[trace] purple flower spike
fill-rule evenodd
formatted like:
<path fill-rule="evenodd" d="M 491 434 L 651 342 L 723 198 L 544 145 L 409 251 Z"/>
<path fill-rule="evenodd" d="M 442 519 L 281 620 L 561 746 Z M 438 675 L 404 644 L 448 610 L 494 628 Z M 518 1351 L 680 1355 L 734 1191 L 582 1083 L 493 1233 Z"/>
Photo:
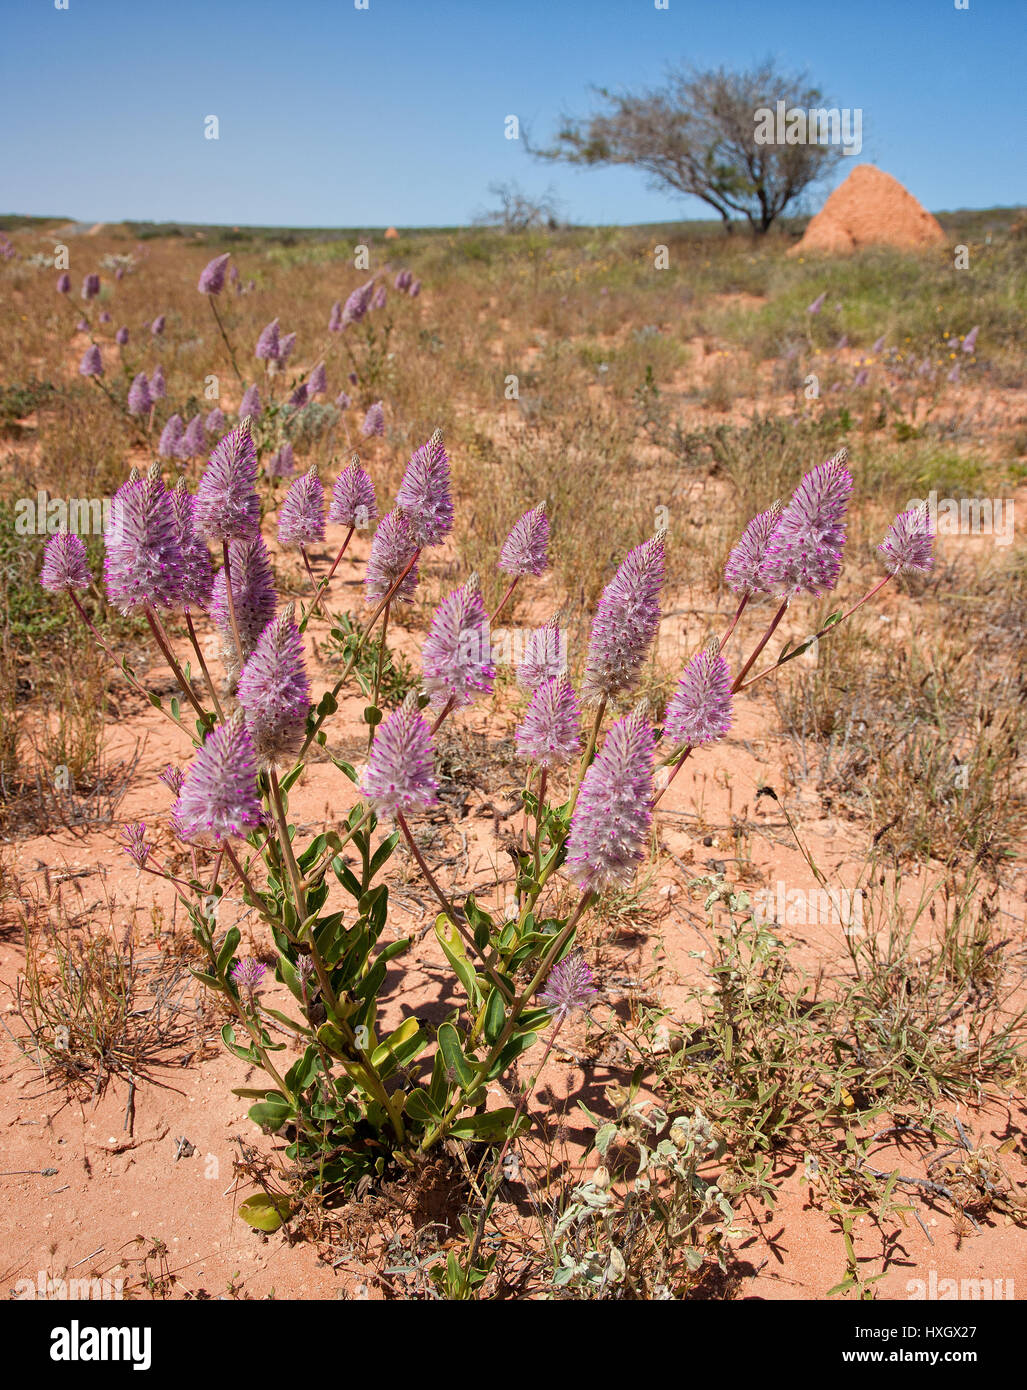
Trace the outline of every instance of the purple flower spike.
<path fill-rule="evenodd" d="M 296 331 L 280 337 L 278 363 L 279 367 L 284 368 L 285 365 L 294 348 L 297 337 Z"/>
<path fill-rule="evenodd" d="M 295 410 L 299 410 L 307 404 L 309 395 L 309 388 L 306 383 L 302 383 L 296 387 L 289 399 L 288 403 L 291 408 Z"/>
<path fill-rule="evenodd" d="M 962 347 L 963 352 L 969 354 L 975 351 L 979 330 L 979 326 L 974 326 L 963 340 Z"/>
<path fill-rule="evenodd" d="M 601 597 L 592 627 L 583 685 L 585 700 L 594 700 L 633 687 L 647 651 L 657 632 L 660 619 L 659 593 L 664 577 L 664 547 L 665 533 L 661 531 L 629 553 Z"/>
<path fill-rule="evenodd" d="M 882 335 L 873 342 L 871 351 L 875 353 L 875 354 L 881 352 L 884 348 L 886 340 L 886 335 Z"/>
<path fill-rule="evenodd" d="M 852 384 L 855 389 L 861 389 L 867 385 L 869 378 L 869 372 L 867 368 L 861 368 L 855 374 Z"/>
<path fill-rule="evenodd" d="M 96 344 L 91 344 L 84 354 L 79 367 L 79 373 L 84 376 L 93 376 L 98 377 L 103 375 L 103 367 L 100 349 Z"/>
<path fill-rule="evenodd" d="M 160 609 L 173 608 L 181 602 L 184 583 L 183 558 L 170 496 L 156 472 L 152 471 L 147 477 L 124 485 L 114 497 L 112 525 L 106 534 L 105 583 L 109 600 L 125 615 L 150 607 Z"/>
<path fill-rule="evenodd" d="M 229 973 L 229 978 L 240 989 L 251 995 L 263 982 L 267 968 L 253 957 L 243 957 L 234 962 Z"/>
<path fill-rule="evenodd" d="M 153 404 L 150 395 L 147 377 L 144 372 L 140 372 L 135 377 L 129 389 L 127 401 L 128 412 L 133 415 L 144 415 L 149 412 Z"/>
<path fill-rule="evenodd" d="M 310 684 L 305 670 L 303 642 L 294 618 L 294 608 L 292 603 L 266 626 L 240 675 L 236 691 L 261 767 L 292 763 L 302 746 L 310 700 Z"/>
<path fill-rule="evenodd" d="M 100 313 L 99 318 L 100 323 L 110 323 L 112 320 L 112 316 L 109 311 L 105 310 Z"/>
<path fill-rule="evenodd" d="M 515 735 L 518 756 L 542 768 L 553 768 L 565 765 L 578 757 L 580 752 L 580 710 L 574 691 L 565 676 L 544 681 L 535 691 L 524 718 Z"/>
<path fill-rule="evenodd" d="M 151 854 L 152 848 L 146 841 L 146 823 L 125 824 L 122 831 L 122 846 L 129 857 L 140 869 L 145 865 Z"/>
<path fill-rule="evenodd" d="M 374 486 L 368 473 L 360 466 L 358 457 L 354 455 L 350 465 L 341 472 L 334 485 L 327 520 L 332 524 L 355 527 L 362 530 L 378 515 Z"/>
<path fill-rule="evenodd" d="M 204 611 L 210 603 L 214 577 L 210 556 L 206 544 L 196 533 L 194 527 L 195 499 L 187 492 L 185 478 L 180 478 L 171 494 L 172 507 L 178 531 L 179 542 L 183 558 L 183 585 L 182 606 L 186 612 Z"/>
<path fill-rule="evenodd" d="M 50 536 L 46 544 L 40 576 L 40 584 L 43 589 L 56 594 L 71 590 L 88 588 L 93 578 L 88 566 L 85 546 L 78 534 L 58 532 Z"/>
<path fill-rule="evenodd" d="M 517 681 L 526 688 L 534 689 L 546 681 L 563 674 L 567 668 L 565 639 L 558 626 L 558 621 L 555 617 L 542 627 L 534 630 L 526 641 L 521 662 L 517 668 Z"/>
<path fill-rule="evenodd" d="M 58 279 L 56 288 L 58 293 L 65 294 L 70 293 L 71 287 L 71 280 L 69 274 L 66 272 L 61 274 Z"/>
<path fill-rule="evenodd" d="M 148 387 L 151 400 L 155 401 L 166 398 L 166 386 L 164 372 L 162 366 L 158 363 L 149 379 Z"/>
<path fill-rule="evenodd" d="M 407 813 L 432 806 L 437 802 L 437 783 L 433 775 L 435 749 L 428 725 L 417 709 L 416 696 L 411 692 L 400 707 L 378 725 L 360 790 L 379 815 L 393 815 L 398 811 Z"/>
<path fill-rule="evenodd" d="M 760 575 L 764 583 L 781 589 L 784 594 L 810 593 L 814 596 L 834 588 L 841 566 L 841 554 L 846 535 L 845 517 L 854 482 L 847 466 L 847 451 L 843 450 L 805 475 L 798 486 L 769 542 Z"/>
<path fill-rule="evenodd" d="M 547 553 L 550 529 L 546 511 L 546 503 L 542 502 L 519 519 L 511 530 L 502 548 L 499 559 L 499 569 L 512 576 L 541 575 L 548 565 Z"/>
<path fill-rule="evenodd" d="M 277 362 L 280 355 L 280 322 L 277 318 L 263 328 L 259 336 L 255 350 L 255 355 L 257 359 L 269 362 Z"/>
<path fill-rule="evenodd" d="M 370 307 L 374 310 L 379 310 L 385 307 L 387 302 L 387 292 L 385 286 L 381 285 L 373 296 Z"/>
<path fill-rule="evenodd" d="M 360 322 L 367 313 L 374 290 L 374 280 L 373 278 L 351 293 L 346 302 L 342 312 L 341 323 L 343 329 L 351 324 Z"/>
<path fill-rule="evenodd" d="M 437 428 L 425 444 L 415 451 L 409 463 L 396 496 L 397 507 L 408 517 L 414 538 L 419 547 L 438 545 L 452 529 L 454 511 L 451 497 L 449 458 L 444 448 L 442 432 Z"/>
<path fill-rule="evenodd" d="M 306 474 L 297 479 L 290 487 L 282 504 L 279 515 L 278 537 L 280 544 L 288 548 L 323 541 L 325 534 L 325 516 L 324 489 L 319 479 L 316 466 L 312 465 Z"/>
<path fill-rule="evenodd" d="M 198 284 L 198 292 L 211 295 L 219 294 L 224 287 L 226 272 L 231 253 L 225 253 L 210 261 L 201 273 Z"/>
<path fill-rule="evenodd" d="M 277 601 L 270 558 L 263 538 L 259 534 L 248 540 L 232 540 L 228 547 L 233 596 L 244 660 L 250 655 L 268 622 L 274 617 Z M 215 576 L 209 611 L 229 653 L 234 647 L 224 569 L 220 568 Z"/>
<path fill-rule="evenodd" d="M 89 330 L 89 326 L 88 321 L 83 318 L 79 320 L 76 326 L 76 331 L 80 333 L 87 333 Z"/>
<path fill-rule="evenodd" d="M 560 1023 L 575 1009 L 587 1010 L 599 995 L 592 972 L 586 962 L 580 948 L 572 951 L 551 970 L 545 984 L 545 988 L 538 996 L 540 1003 L 552 1012 L 555 1022 Z"/>
<path fill-rule="evenodd" d="M 124 346 L 128 344 L 129 338 L 129 331 L 127 327 L 121 325 L 115 335 L 115 341 L 118 346 Z"/>
<path fill-rule="evenodd" d="M 237 711 L 230 722 L 215 728 L 195 755 L 174 808 L 173 814 L 185 837 L 191 839 L 208 836 L 219 842 L 230 837 L 244 838 L 249 830 L 261 823 L 261 810 L 256 783 L 257 763 L 252 739 L 244 724 L 241 710 Z"/>
<path fill-rule="evenodd" d="M 208 414 L 204 423 L 206 432 L 213 435 L 219 435 L 225 430 L 226 422 L 225 415 L 219 407 L 215 407 Z"/>
<path fill-rule="evenodd" d="M 687 664 L 667 708 L 664 723 L 664 732 L 676 742 L 695 747 L 717 741 L 730 730 L 732 719 L 731 681 L 727 661 L 717 652 L 715 642 L 713 648 L 698 652 Z"/>
<path fill-rule="evenodd" d="M 162 313 L 154 319 L 151 325 L 151 334 L 158 337 L 164 334 L 166 323 L 166 316 Z"/>
<path fill-rule="evenodd" d="M 394 287 L 400 291 L 406 291 L 412 280 L 412 272 L 408 270 L 404 269 L 397 272 L 394 282 Z"/>
<path fill-rule="evenodd" d="M 739 597 L 769 592 L 769 586 L 765 584 L 762 575 L 762 568 L 770 541 L 780 521 L 782 510 L 781 504 L 776 502 L 770 508 L 754 517 L 747 526 L 741 538 L 730 553 L 725 569 L 725 582 Z"/>
<path fill-rule="evenodd" d="M 807 308 L 807 313 L 814 316 L 820 313 L 826 299 L 826 292 L 822 292 Z"/>
<path fill-rule="evenodd" d="M 383 402 L 379 401 L 372 404 L 368 409 L 361 427 L 361 433 L 366 438 L 384 436 L 385 428 Z"/>
<path fill-rule="evenodd" d="M 269 461 L 266 468 L 267 476 L 272 479 L 281 478 L 291 475 L 295 468 L 294 452 L 292 444 L 287 441 L 274 454 Z"/>
<path fill-rule="evenodd" d="M 412 299 L 418 297 L 421 291 L 421 281 L 418 279 L 413 281 L 409 288 L 409 295 Z"/>
<path fill-rule="evenodd" d="M 183 775 L 180 769 L 169 763 L 158 775 L 159 779 L 169 788 L 176 797 L 180 792 L 183 781 Z"/>
<path fill-rule="evenodd" d="M 162 458 L 176 458 L 180 456 L 180 448 L 184 431 L 184 423 L 180 415 L 176 413 L 169 418 L 162 431 L 158 445 L 158 455 Z"/>
<path fill-rule="evenodd" d="M 411 561 L 415 561 L 392 597 L 392 602 L 411 602 L 418 578 L 418 567 L 415 558 L 419 549 L 407 517 L 399 509 L 386 514 L 377 527 L 372 542 L 365 573 L 365 600 L 376 604 L 382 601 L 407 569 Z"/>
<path fill-rule="evenodd" d="M 310 397 L 326 393 L 327 387 L 327 377 L 325 364 L 323 362 L 316 365 L 310 374 L 308 382 L 308 393 Z"/>
<path fill-rule="evenodd" d="M 567 872 L 584 890 L 594 892 L 609 886 L 629 884 L 636 868 L 644 856 L 643 846 L 651 820 L 649 807 L 653 789 L 654 755 L 653 733 L 644 710 L 638 709 L 612 726 L 597 757 L 584 776 L 567 843 Z"/>
<path fill-rule="evenodd" d="M 425 687 L 434 709 L 460 708 L 470 704 L 478 691 L 491 691 L 496 669 L 491 660 L 490 641 L 487 617 L 476 576 L 466 584 L 453 592 L 439 605 L 421 650 Z"/>
<path fill-rule="evenodd" d="M 887 569 L 893 574 L 908 573 L 928 573 L 933 566 L 932 546 L 934 538 L 930 517 L 926 504 L 900 513 L 892 523 L 882 543 L 878 548 L 884 555 Z"/>
<path fill-rule="evenodd" d="M 342 306 L 340 302 L 336 301 L 333 305 L 330 314 L 328 328 L 329 332 L 340 332 L 343 326 L 342 321 Z"/>
<path fill-rule="evenodd" d="M 345 410 L 350 408 L 352 404 L 351 399 L 348 394 L 343 390 L 338 395 L 335 402 L 336 407 L 341 410 Z"/>
<path fill-rule="evenodd" d="M 196 457 L 204 452 L 206 445 L 205 431 L 201 414 L 197 413 L 189 422 L 180 441 L 179 450 L 180 457 L 187 458 Z"/>
<path fill-rule="evenodd" d="M 222 439 L 214 449 L 198 487 L 196 497 L 195 526 L 200 535 L 213 542 L 238 539 L 247 540 L 259 534 L 260 504 L 256 490 L 257 466 L 256 450 L 249 429 L 247 420 L 241 426 Z"/>
<path fill-rule="evenodd" d="M 246 389 L 242 398 L 239 409 L 239 415 L 240 421 L 249 417 L 255 420 L 260 418 L 263 410 L 258 389 L 255 384 Z"/>
<path fill-rule="evenodd" d="M 100 278 L 98 274 L 94 273 L 90 273 L 84 279 L 81 291 L 81 298 L 87 302 L 97 296 L 100 292 Z"/>

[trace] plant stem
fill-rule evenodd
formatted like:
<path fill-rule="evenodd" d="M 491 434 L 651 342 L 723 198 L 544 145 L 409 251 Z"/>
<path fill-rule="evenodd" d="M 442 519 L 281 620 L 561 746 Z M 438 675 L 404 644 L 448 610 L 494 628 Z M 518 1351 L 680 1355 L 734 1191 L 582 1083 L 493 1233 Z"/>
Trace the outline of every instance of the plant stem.
<path fill-rule="evenodd" d="M 747 591 L 742 597 L 732 620 L 727 630 L 721 639 L 718 650 L 722 653 L 735 629 L 741 616 L 749 601 L 750 595 Z"/>
<path fill-rule="evenodd" d="M 219 720 L 224 721 L 224 715 L 211 677 L 205 661 L 193 623 L 191 614 L 187 610 L 185 617 L 189 637 L 204 676 L 206 684 Z"/>
<path fill-rule="evenodd" d="M 148 603 L 144 611 L 148 623 L 155 639 L 183 692 L 189 700 L 201 721 L 206 723 L 210 716 L 196 698 L 171 648 L 170 641 L 154 609 Z"/>
<path fill-rule="evenodd" d="M 390 608 L 387 603 L 384 612 L 377 657 L 375 678 L 373 692 L 372 707 L 378 710 L 383 671 L 387 631 Z M 368 735 L 368 751 L 370 751 L 377 725 L 370 725 Z"/>
<path fill-rule="evenodd" d="M 229 543 L 226 539 L 222 543 L 223 563 L 225 578 L 227 603 L 231 629 L 236 647 L 239 669 L 244 665 L 243 650 L 238 627 L 231 577 L 229 554 Z"/>
<path fill-rule="evenodd" d="M 406 568 L 390 589 L 361 633 L 360 637 L 339 679 L 331 691 L 333 697 L 337 697 L 350 673 L 365 642 L 377 619 L 394 596 L 405 578 L 415 563 L 421 551 L 417 549 Z M 297 764 L 302 760 L 324 721 L 326 715 L 319 715 L 307 736 L 297 758 Z"/>
<path fill-rule="evenodd" d="M 513 593 L 518 583 L 520 576 L 514 576 L 498 605 L 488 620 L 488 627 L 491 627 L 502 612 Z"/>
<path fill-rule="evenodd" d="M 893 575 L 889 572 L 835 622 L 827 624 L 815 634 L 811 640 L 816 641 L 838 627 L 887 584 Z M 784 654 L 779 660 L 736 687 L 738 690 L 747 689 L 763 678 L 798 656 L 798 650 Z M 753 660 L 758 653 L 758 648 Z"/>
<path fill-rule="evenodd" d="M 302 923 L 306 917 L 306 903 L 302 880 L 289 835 L 287 819 L 281 790 L 276 771 L 273 766 L 268 771 L 272 803 L 279 835 L 279 840 L 293 889 L 298 923 Z"/>
<path fill-rule="evenodd" d="M 692 746 L 690 745 L 684 749 L 669 775 L 666 783 L 657 793 L 654 797 L 651 803 L 651 809 L 654 809 L 665 793 L 687 759 L 692 751 Z"/>
<path fill-rule="evenodd" d="M 464 941 L 482 961 L 488 977 L 509 1003 L 513 997 L 509 989 L 495 972 L 467 928 L 458 915 L 457 911 L 433 875 L 413 837 L 409 827 L 402 813 L 397 808 L 396 819 L 411 851 L 427 883 L 443 908 L 444 912 Z"/>
<path fill-rule="evenodd" d="M 570 803 L 568 809 L 568 818 L 572 815 L 576 806 L 581 784 L 585 774 L 593 759 L 598 739 L 598 735 L 607 704 L 607 696 L 603 695 L 598 706 L 595 719 L 590 735 L 588 745 L 580 763 L 576 782 L 572 792 Z"/>
<path fill-rule="evenodd" d="M 300 550 L 303 561 L 313 592 L 311 611 L 315 608 L 319 608 L 326 619 L 330 621 L 330 615 L 322 599 L 320 589 L 311 567 L 310 561 L 304 544 L 300 544 Z"/>
<path fill-rule="evenodd" d="M 466 1292 L 468 1279 L 473 1268 L 496 1193 L 503 1176 L 503 1163 L 515 1133 L 520 1116 L 536 1086 L 540 1075 L 552 1051 L 567 1015 L 561 1013 L 549 1038 L 542 1058 L 531 1080 L 522 1093 L 517 1105 L 506 1140 L 494 1166 L 493 1175 L 485 1195 L 482 1209 L 466 1261 L 462 1290 Z"/>
<path fill-rule="evenodd" d="M 511 1037 L 519 1017 L 525 1006 L 548 975 L 554 960 L 569 940 L 583 911 L 593 896 L 590 890 L 585 890 L 568 921 L 547 952 L 531 982 L 512 1004 L 506 1026 L 485 1060 L 476 1067 L 471 1083 L 461 1089 L 461 1095 L 442 1119 L 426 1135 L 420 1146 L 420 1152 L 427 1152 L 444 1134 L 459 1114 L 464 1105 L 464 1097 L 473 1094 L 502 1052 Z"/>
<path fill-rule="evenodd" d="M 246 386 L 237 363 L 234 351 L 225 330 L 216 306 L 214 295 L 208 294 L 208 299 L 216 322 L 222 338 L 228 351 L 234 371 L 240 386 Z"/>
<path fill-rule="evenodd" d="M 731 688 L 732 693 L 736 693 L 740 689 L 746 675 L 755 662 L 784 616 L 790 603 L 790 597 L 785 597 L 762 637 L 737 676 Z"/>

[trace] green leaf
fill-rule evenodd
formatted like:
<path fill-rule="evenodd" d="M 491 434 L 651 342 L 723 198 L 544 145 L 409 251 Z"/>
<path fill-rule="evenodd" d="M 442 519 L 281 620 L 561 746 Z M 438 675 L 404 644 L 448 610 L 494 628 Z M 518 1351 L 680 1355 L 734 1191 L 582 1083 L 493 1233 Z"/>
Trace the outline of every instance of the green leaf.
<path fill-rule="evenodd" d="M 293 1107 L 286 1101 L 269 1101 L 253 1105 L 248 1112 L 250 1120 L 259 1127 L 264 1128 L 273 1133 L 289 1120 L 294 1114 Z"/>
<path fill-rule="evenodd" d="M 360 899 L 362 892 L 361 885 L 349 867 L 344 862 L 340 855 L 332 859 L 332 868 L 338 880 L 350 895 L 356 899 Z"/>
<path fill-rule="evenodd" d="M 504 998 L 498 988 L 493 987 L 489 995 L 485 1010 L 483 1029 L 486 1040 L 490 1045 L 494 1045 L 503 1031 L 506 1020 L 506 1011 Z"/>
<path fill-rule="evenodd" d="M 369 863 L 369 878 L 373 879 L 381 868 L 392 855 L 401 836 L 398 831 L 389 835 L 376 850 Z"/>
<path fill-rule="evenodd" d="M 443 1111 L 435 1103 L 430 1095 L 422 1088 L 417 1088 L 408 1095 L 405 1102 L 405 1111 L 410 1118 L 419 1124 L 430 1124 L 440 1121 L 443 1117 Z"/>
<path fill-rule="evenodd" d="M 290 1215 L 290 1203 L 286 1197 L 261 1193 L 245 1200 L 238 1208 L 238 1214 L 249 1225 L 258 1230 L 269 1233 L 276 1231 Z"/>
<path fill-rule="evenodd" d="M 513 1038 L 507 1044 L 502 1051 L 492 1069 L 488 1079 L 493 1079 L 507 1069 L 516 1058 L 533 1046 L 538 1035 L 532 1031 Z"/>
<path fill-rule="evenodd" d="M 363 721 L 373 728 L 377 726 L 381 721 L 383 717 L 383 711 L 375 705 L 368 705 L 363 712 Z"/>
<path fill-rule="evenodd" d="M 229 1024 L 225 1024 L 221 1030 L 223 1042 L 231 1053 L 242 1060 L 258 1063 L 260 1058 L 252 1045 L 243 1046 L 236 1043 L 234 1028 Z"/>
<path fill-rule="evenodd" d="M 445 914 L 440 914 L 435 921 L 435 934 L 446 956 L 461 982 L 473 1009 L 481 1003 L 482 994 L 476 973 L 467 956 L 465 947 L 461 936 Z"/>
<path fill-rule="evenodd" d="M 373 1051 L 371 1061 L 383 1078 L 392 1074 L 397 1067 L 406 1065 L 420 1050 L 425 1037 L 416 1017 L 410 1016 Z"/>
<path fill-rule="evenodd" d="M 224 976 L 232 960 L 233 955 L 241 940 L 241 934 L 238 928 L 232 927 L 228 932 L 217 958 L 217 972 L 219 976 Z"/>
<path fill-rule="evenodd" d="M 443 1053 L 447 1066 L 462 1088 L 469 1086 L 474 1079 L 475 1069 L 465 1056 L 461 1046 L 459 1034 L 453 1024 L 447 1022 L 441 1025 L 437 1031 L 438 1044 Z"/>
<path fill-rule="evenodd" d="M 452 1137 L 457 1138 L 485 1140 L 497 1140 L 505 1138 L 510 1133 L 515 1111 L 512 1106 L 461 1118 L 452 1125 L 449 1132 Z M 531 1120 L 528 1115 L 521 1115 L 518 1119 L 516 1133 L 521 1133 L 530 1128 Z"/>
<path fill-rule="evenodd" d="M 286 1074 L 285 1079 L 286 1086 L 294 1092 L 305 1090 L 312 1084 L 321 1066 L 321 1059 L 317 1047 L 312 1044 L 307 1048 L 302 1057 L 297 1060 Z"/>

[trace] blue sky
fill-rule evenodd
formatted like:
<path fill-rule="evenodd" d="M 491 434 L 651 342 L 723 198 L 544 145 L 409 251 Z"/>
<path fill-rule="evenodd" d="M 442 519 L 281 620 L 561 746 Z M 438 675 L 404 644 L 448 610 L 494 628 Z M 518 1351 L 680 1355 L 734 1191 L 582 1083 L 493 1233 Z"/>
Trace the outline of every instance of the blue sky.
<path fill-rule="evenodd" d="M 814 4 L 797 0 L 671 0 L 663 11 L 650 0 L 370 0 L 365 12 L 348 0 L 74 0 L 62 11 L 50 0 L 7 0 L 0 67 L 7 130 L 0 162 L 0 212 L 69 215 L 84 220 L 140 219 L 307 226 L 437 225 L 462 223 L 490 204 L 489 183 L 515 180 L 530 195 L 552 188 L 568 220 L 585 223 L 657 221 L 710 215 L 699 203 L 650 190 L 642 173 L 540 164 L 504 134 L 504 119 L 514 113 L 538 140 L 552 134 L 561 113 L 588 113 L 591 83 L 626 89 L 660 82 L 669 61 L 743 68 L 770 56 L 787 69 L 805 68 L 839 107 L 862 107 L 864 149 L 853 163 L 870 160 L 898 178 L 930 209 L 1021 204 L 1025 197 L 1023 75 L 1027 65 L 1027 14 L 1022 0 L 971 0 L 964 11 L 951 0 L 859 0 Z M 219 140 L 203 138 L 208 114 L 219 119 Z"/>

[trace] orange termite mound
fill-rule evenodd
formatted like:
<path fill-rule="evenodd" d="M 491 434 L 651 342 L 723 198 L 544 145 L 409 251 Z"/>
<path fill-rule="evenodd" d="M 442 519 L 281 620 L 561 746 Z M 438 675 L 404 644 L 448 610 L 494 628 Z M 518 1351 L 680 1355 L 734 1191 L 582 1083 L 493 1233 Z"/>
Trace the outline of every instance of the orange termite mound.
<path fill-rule="evenodd" d="M 395 227 L 389 227 L 384 234 L 385 239 L 394 239 L 398 238 L 399 234 Z"/>
<path fill-rule="evenodd" d="M 849 253 L 868 245 L 883 244 L 906 248 L 920 248 L 943 242 L 946 237 L 938 221 L 895 179 L 869 163 L 854 168 L 846 180 L 830 194 L 821 210 L 811 219 L 801 240 L 789 250 L 788 255 L 811 253 Z"/>

